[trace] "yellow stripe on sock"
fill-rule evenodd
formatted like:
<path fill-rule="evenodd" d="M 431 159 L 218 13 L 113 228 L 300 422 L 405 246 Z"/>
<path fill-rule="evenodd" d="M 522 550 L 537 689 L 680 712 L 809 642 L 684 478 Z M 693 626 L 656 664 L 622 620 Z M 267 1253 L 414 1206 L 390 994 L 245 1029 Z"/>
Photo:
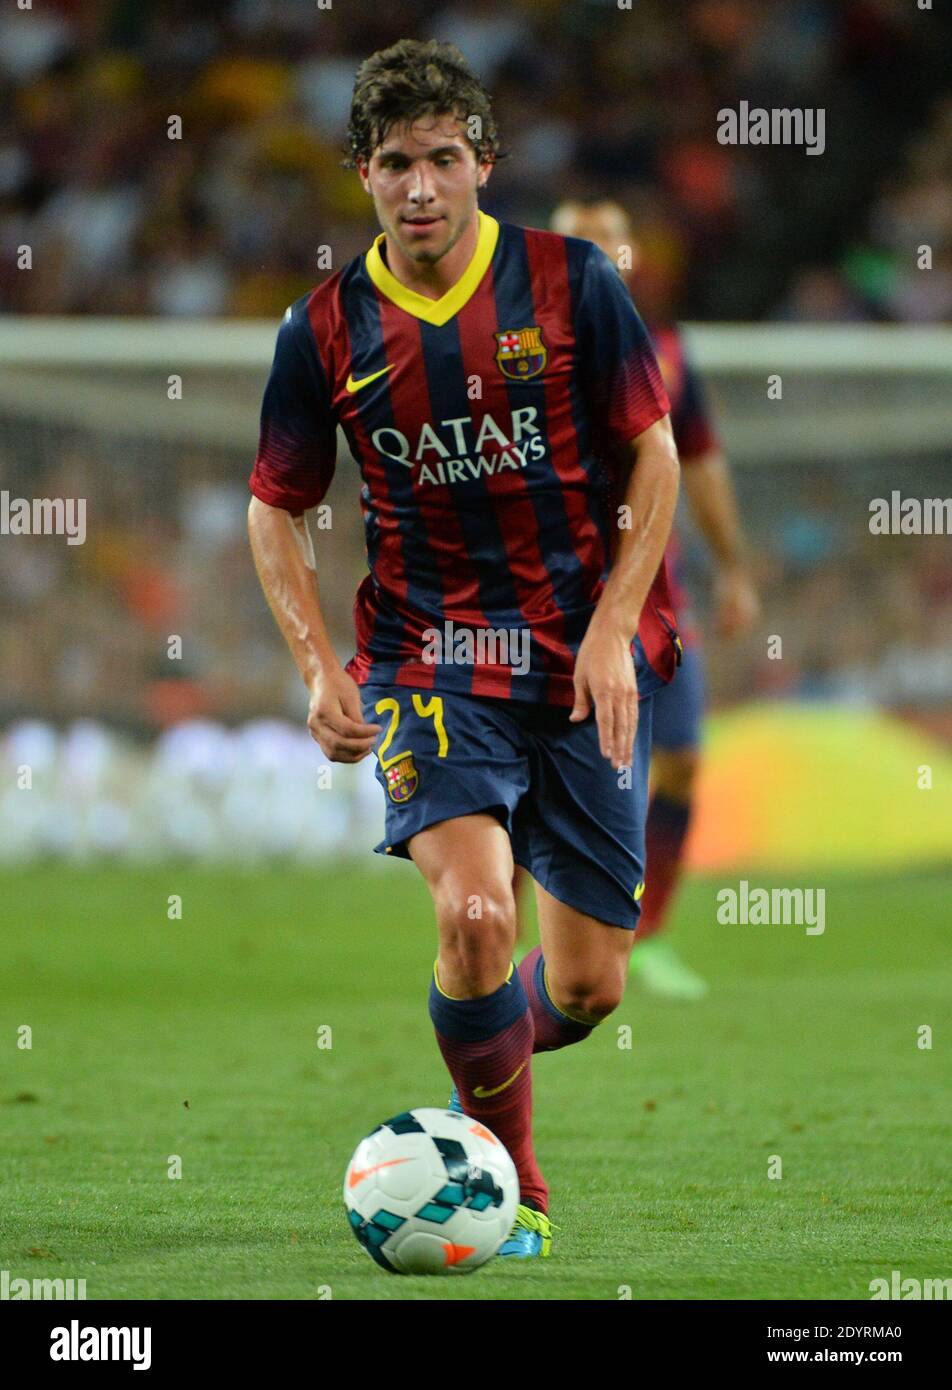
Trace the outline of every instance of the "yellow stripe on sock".
<path fill-rule="evenodd" d="M 444 997 L 455 1002 L 461 1002 L 463 998 L 449 995 L 441 986 L 438 975 L 438 960 L 434 962 L 434 982 L 438 991 Z M 514 968 L 514 962 L 511 961 L 506 980 L 502 983 L 507 984 L 510 982 Z"/>
<path fill-rule="evenodd" d="M 443 989 L 440 983 L 437 969 L 438 961 L 434 961 L 434 981 L 437 989 L 442 996 L 455 1002 L 462 1002 L 462 997 L 451 996 Z"/>

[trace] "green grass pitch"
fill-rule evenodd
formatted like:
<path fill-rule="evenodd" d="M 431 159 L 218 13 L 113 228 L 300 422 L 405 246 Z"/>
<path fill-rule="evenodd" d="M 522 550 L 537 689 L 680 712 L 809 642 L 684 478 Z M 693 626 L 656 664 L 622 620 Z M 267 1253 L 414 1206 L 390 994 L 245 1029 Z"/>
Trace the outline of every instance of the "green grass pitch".
<path fill-rule="evenodd" d="M 952 1198 L 948 1162 L 952 1088 L 948 910 L 952 880 L 939 874 L 868 881 L 807 875 L 784 883 L 826 886 L 826 932 L 815 937 L 794 926 L 719 926 L 711 882 L 689 881 L 677 904 L 676 934 L 684 955 L 712 981 L 711 999 L 697 1006 L 661 1004 L 632 986 L 619 1010 L 585 1044 L 535 1060 L 536 1140 L 558 1230 L 551 1260 L 517 1265 L 498 1260 L 467 1278 L 411 1279 L 389 1276 L 368 1260 L 349 1232 L 341 1199 L 342 1171 L 357 1141 L 379 1121 L 409 1106 L 445 1104 L 449 1086 L 426 1010 L 435 934 L 426 892 L 411 865 L 389 863 L 374 869 L 216 871 L 186 867 L 60 869 L 49 865 L 0 875 L 4 924 L 0 938 L 0 1267 L 16 1278 L 86 1278 L 88 1298 L 313 1298 L 356 1299 L 584 1299 L 651 1298 L 868 1298 L 869 1280 L 893 1271 L 925 1279 L 952 1275 Z M 182 919 L 166 917 L 170 894 L 182 896 Z M 182 1179 L 168 1178 L 169 1155 L 181 1156 Z M 921 1025 L 933 1028 L 932 1049 L 916 1045 Z M 782 1179 L 768 1179 L 769 1156 L 782 1158 Z M 32 1028 L 32 1048 L 16 1045 L 21 1025 Z M 333 1046 L 318 1048 L 318 1029 L 330 1025 Z M 631 1027 L 631 1049 L 619 1047 L 619 1025 Z"/>

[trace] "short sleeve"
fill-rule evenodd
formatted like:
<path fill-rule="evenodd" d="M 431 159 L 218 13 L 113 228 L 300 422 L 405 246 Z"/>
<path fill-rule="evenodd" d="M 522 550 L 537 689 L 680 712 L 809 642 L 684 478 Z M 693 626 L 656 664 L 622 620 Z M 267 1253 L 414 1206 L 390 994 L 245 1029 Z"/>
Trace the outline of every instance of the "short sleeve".
<path fill-rule="evenodd" d="M 636 437 L 670 412 L 670 404 L 648 333 L 616 268 L 601 249 L 592 244 L 581 278 L 576 321 L 576 335 L 581 375 L 586 384 L 599 434 L 611 445 L 622 445 Z"/>
<path fill-rule="evenodd" d="M 262 404 L 258 450 L 249 483 L 252 493 L 266 503 L 298 514 L 318 504 L 326 494 L 333 477 L 336 460 L 336 424 L 330 404 L 328 385 L 306 315 L 306 301 L 300 301 L 289 309 L 279 329 L 273 361 Z"/>
<path fill-rule="evenodd" d="M 685 354 L 682 363 L 682 381 L 680 395 L 672 412 L 672 425 L 679 456 L 683 464 L 698 459 L 721 447 L 703 382 L 691 359 Z"/>

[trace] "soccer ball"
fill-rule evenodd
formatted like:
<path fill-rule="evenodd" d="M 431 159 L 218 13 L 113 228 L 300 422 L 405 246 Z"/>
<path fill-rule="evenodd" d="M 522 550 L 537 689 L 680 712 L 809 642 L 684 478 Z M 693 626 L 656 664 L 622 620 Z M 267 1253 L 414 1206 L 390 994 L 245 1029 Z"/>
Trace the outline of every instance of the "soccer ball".
<path fill-rule="evenodd" d="M 352 1229 L 361 1246 L 383 1269 L 400 1274 L 462 1274 L 479 1267 L 492 1257 L 511 1231 L 519 1196 L 519 1182 L 512 1159 L 500 1140 L 473 1117 L 438 1108 L 420 1108 L 402 1113 L 380 1125 L 358 1145 L 344 1177 L 344 1199 Z"/>

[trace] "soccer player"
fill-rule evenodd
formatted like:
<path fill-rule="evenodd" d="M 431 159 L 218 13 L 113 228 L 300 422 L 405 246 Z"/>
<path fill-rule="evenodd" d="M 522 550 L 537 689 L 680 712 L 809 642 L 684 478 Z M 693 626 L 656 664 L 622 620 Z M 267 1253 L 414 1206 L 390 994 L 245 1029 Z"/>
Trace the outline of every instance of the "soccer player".
<path fill-rule="evenodd" d="M 651 992 L 673 999 L 699 999 L 707 992 L 706 982 L 682 961 L 668 941 L 659 935 L 668 918 L 681 869 L 699 761 L 700 731 L 704 705 L 704 673 L 698 633 L 684 584 L 677 534 L 672 532 L 666 555 L 673 600 L 685 651 L 675 680 L 657 692 L 653 701 L 651 788 L 646 830 L 647 872 L 641 919 L 629 966 Z M 648 327 L 671 404 L 671 422 L 682 468 L 684 488 L 694 519 L 711 552 L 715 568 L 715 632 L 728 639 L 746 631 L 759 616 L 759 600 L 749 570 L 731 475 L 712 419 L 702 383 L 675 325 L 651 323 Z M 604 199 L 589 202 L 567 201 L 555 208 L 550 224 L 555 231 L 592 240 L 618 265 L 622 246 L 628 248 L 630 269 L 620 272 L 630 292 L 636 284 L 641 255 L 628 215 L 618 203 Z"/>
<path fill-rule="evenodd" d="M 520 1205 L 504 1256 L 546 1256 L 551 1244 L 548 1191 L 533 1149 L 531 1057 L 582 1041 L 621 1001 L 642 892 L 651 697 L 673 674 L 681 651 L 662 562 L 678 494 L 678 464 L 663 381 L 643 325 L 611 261 L 592 242 L 496 222 L 477 206 L 499 150 L 488 94 L 452 44 L 403 40 L 367 59 L 357 71 L 349 127 L 351 158 L 382 229 L 372 246 L 287 310 L 264 398 L 249 517 L 252 550 L 265 593 L 310 694 L 308 726 L 328 759 L 354 763 L 374 750 L 387 808 L 383 852 L 412 859 L 426 881 L 437 917 L 438 951 L 429 991 L 429 1013 L 462 1110 L 495 1133 L 511 1153 L 520 1179 Z M 356 654 L 342 669 L 325 628 L 305 512 L 323 499 L 335 468 L 338 424 L 359 466 L 369 572 L 355 602 Z M 536 881 L 541 943 L 514 968 L 514 862 L 524 866 Z"/>

